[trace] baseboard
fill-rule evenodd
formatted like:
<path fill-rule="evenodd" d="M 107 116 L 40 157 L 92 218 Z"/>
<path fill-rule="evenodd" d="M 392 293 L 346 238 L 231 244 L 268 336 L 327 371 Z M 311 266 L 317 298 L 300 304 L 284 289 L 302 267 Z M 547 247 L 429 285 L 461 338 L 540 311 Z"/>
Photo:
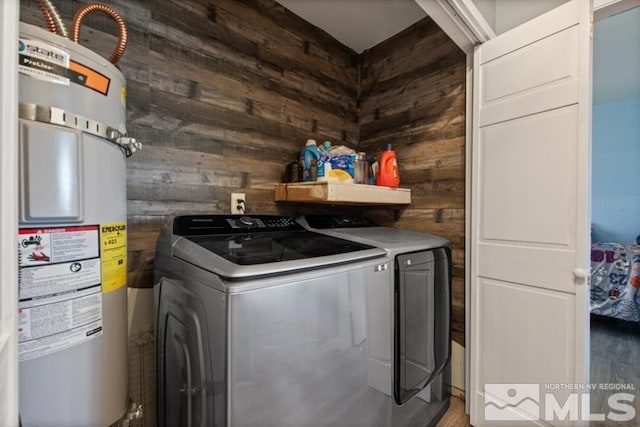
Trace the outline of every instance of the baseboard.
<path fill-rule="evenodd" d="M 452 396 L 464 401 L 465 399 L 465 390 L 459 388 L 454 386 L 451 386 L 451 394 Z"/>

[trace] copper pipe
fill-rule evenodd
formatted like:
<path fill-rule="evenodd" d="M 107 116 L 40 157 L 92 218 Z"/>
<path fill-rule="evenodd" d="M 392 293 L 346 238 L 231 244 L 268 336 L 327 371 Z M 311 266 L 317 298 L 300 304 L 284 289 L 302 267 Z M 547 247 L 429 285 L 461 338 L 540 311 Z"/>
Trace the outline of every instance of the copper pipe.
<path fill-rule="evenodd" d="M 50 0 L 37 0 L 38 5 L 46 20 L 49 31 L 55 34 L 58 34 L 66 38 L 68 37 L 67 29 L 64 23 L 57 10 Z"/>
<path fill-rule="evenodd" d="M 53 18 L 49 12 L 49 11 L 43 2 L 43 0 L 37 0 L 37 3 L 40 10 L 44 16 L 47 26 L 49 31 L 55 34 L 57 34 L 57 28 L 53 19 Z"/>
<path fill-rule="evenodd" d="M 106 5 L 98 3 L 93 3 L 80 8 L 76 13 L 72 21 L 71 36 L 71 40 L 78 43 L 80 28 L 82 22 L 85 17 L 91 13 L 96 12 L 102 12 L 107 14 L 115 20 L 117 24 L 119 32 L 119 37 L 117 45 L 109 60 L 112 64 L 116 65 L 124 53 L 127 42 L 127 31 L 125 23 L 122 17 L 112 8 Z"/>

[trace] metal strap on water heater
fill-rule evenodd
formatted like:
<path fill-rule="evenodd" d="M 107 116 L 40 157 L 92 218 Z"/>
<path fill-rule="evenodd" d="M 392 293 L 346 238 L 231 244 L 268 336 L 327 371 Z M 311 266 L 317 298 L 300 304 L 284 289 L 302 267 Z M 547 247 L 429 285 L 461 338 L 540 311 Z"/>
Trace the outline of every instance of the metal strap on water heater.
<path fill-rule="evenodd" d="M 72 113 L 66 111 L 60 108 L 29 103 L 19 102 L 19 118 L 22 119 L 58 125 L 88 133 L 105 139 L 123 148 L 128 157 L 141 148 L 141 143 L 121 132 L 116 129 L 94 120 Z"/>

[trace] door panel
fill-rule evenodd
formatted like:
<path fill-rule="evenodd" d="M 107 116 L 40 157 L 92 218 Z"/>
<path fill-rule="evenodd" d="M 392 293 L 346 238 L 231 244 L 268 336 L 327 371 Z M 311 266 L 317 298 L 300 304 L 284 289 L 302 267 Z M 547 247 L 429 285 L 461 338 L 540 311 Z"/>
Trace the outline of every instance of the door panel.
<path fill-rule="evenodd" d="M 482 332 L 484 339 L 481 345 L 484 355 L 482 363 L 482 379 L 484 383 L 572 383 L 573 379 L 572 367 L 574 355 L 573 327 L 559 327 L 558 321 L 565 325 L 573 325 L 575 299 L 573 295 L 528 287 L 501 281 L 482 279 L 478 282 L 483 294 Z M 541 307 L 549 314 L 544 317 L 539 317 Z M 552 334 L 540 334 L 539 330 L 556 331 Z"/>
<path fill-rule="evenodd" d="M 578 94 L 578 51 L 571 46 L 576 46 L 579 39 L 579 26 L 573 26 L 516 50 L 512 53 L 494 58 L 488 57 L 484 63 L 481 83 L 483 87 L 480 100 L 480 106 L 483 110 L 480 119 L 480 125 L 484 126 L 502 120 L 506 120 L 574 103 Z"/>
<path fill-rule="evenodd" d="M 498 409 L 506 403 L 500 393 L 493 394 L 492 384 L 514 384 L 520 392 L 525 385 L 539 385 L 540 395 L 539 404 L 529 408 L 525 405 L 517 405 L 519 410 L 524 411 L 528 420 L 535 421 L 543 417 L 545 400 L 541 397 L 545 390 L 545 384 L 575 384 L 573 369 L 575 354 L 574 331 L 575 297 L 569 294 L 527 287 L 512 283 L 481 279 L 478 284 L 483 295 L 482 340 L 480 350 L 483 354 L 480 381 L 486 385 L 486 399 L 493 402 L 498 402 Z M 565 394 L 558 395 L 559 401 L 564 402 L 567 398 Z M 547 316 L 540 316 L 541 309 L 546 312 Z M 502 421 L 502 426 L 510 425 Z"/>
<path fill-rule="evenodd" d="M 574 0 L 564 4 L 557 8 L 496 37 L 483 44 L 481 49 L 476 49 L 476 55 L 481 63 L 483 63 L 514 51 L 526 46 L 536 41 L 542 40 L 573 25 L 578 24 L 583 17 L 579 16 L 585 12 L 581 8 L 588 5 Z M 590 17 L 590 9 L 587 16 Z"/>
<path fill-rule="evenodd" d="M 576 152 L 578 118 L 576 105 L 511 120 L 481 128 L 479 142 L 481 175 L 480 190 L 480 201 L 482 218 L 481 241 L 488 239 L 561 246 L 567 248 L 575 248 L 575 214 Z"/>
<path fill-rule="evenodd" d="M 576 290 L 573 281 L 573 270 L 575 263 L 575 251 L 550 251 L 544 248 L 520 247 L 511 245 L 482 244 L 478 246 L 478 277 L 494 278 L 510 282 L 525 285 L 572 293 Z M 530 273 L 536 271 L 535 275 Z M 523 266 L 527 267 L 526 271 Z"/>
<path fill-rule="evenodd" d="M 545 384 L 574 384 L 588 381 L 588 287 L 581 277 L 588 269 L 590 110 L 590 6 L 588 1 L 573 0 L 476 48 L 474 56 L 474 94 L 472 171 L 471 292 L 471 375 L 470 379 L 471 421 L 474 426 L 491 425 L 491 414 L 484 409 L 491 405 L 491 411 L 520 405 L 490 393 L 500 385 L 540 386 L 542 403 Z M 544 415 L 534 403 L 530 413 L 520 413 L 520 417 L 538 425 Z"/>

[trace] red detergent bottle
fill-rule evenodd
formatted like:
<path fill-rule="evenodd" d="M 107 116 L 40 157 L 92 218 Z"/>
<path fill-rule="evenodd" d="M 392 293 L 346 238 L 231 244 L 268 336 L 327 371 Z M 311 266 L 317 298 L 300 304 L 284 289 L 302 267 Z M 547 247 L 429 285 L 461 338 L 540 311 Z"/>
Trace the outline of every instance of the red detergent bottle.
<path fill-rule="evenodd" d="M 398 166 L 395 152 L 392 149 L 392 145 L 388 144 L 386 150 L 382 153 L 379 164 L 379 169 L 376 184 L 380 186 L 394 187 L 398 187 L 400 183 L 400 179 L 398 170 Z"/>

